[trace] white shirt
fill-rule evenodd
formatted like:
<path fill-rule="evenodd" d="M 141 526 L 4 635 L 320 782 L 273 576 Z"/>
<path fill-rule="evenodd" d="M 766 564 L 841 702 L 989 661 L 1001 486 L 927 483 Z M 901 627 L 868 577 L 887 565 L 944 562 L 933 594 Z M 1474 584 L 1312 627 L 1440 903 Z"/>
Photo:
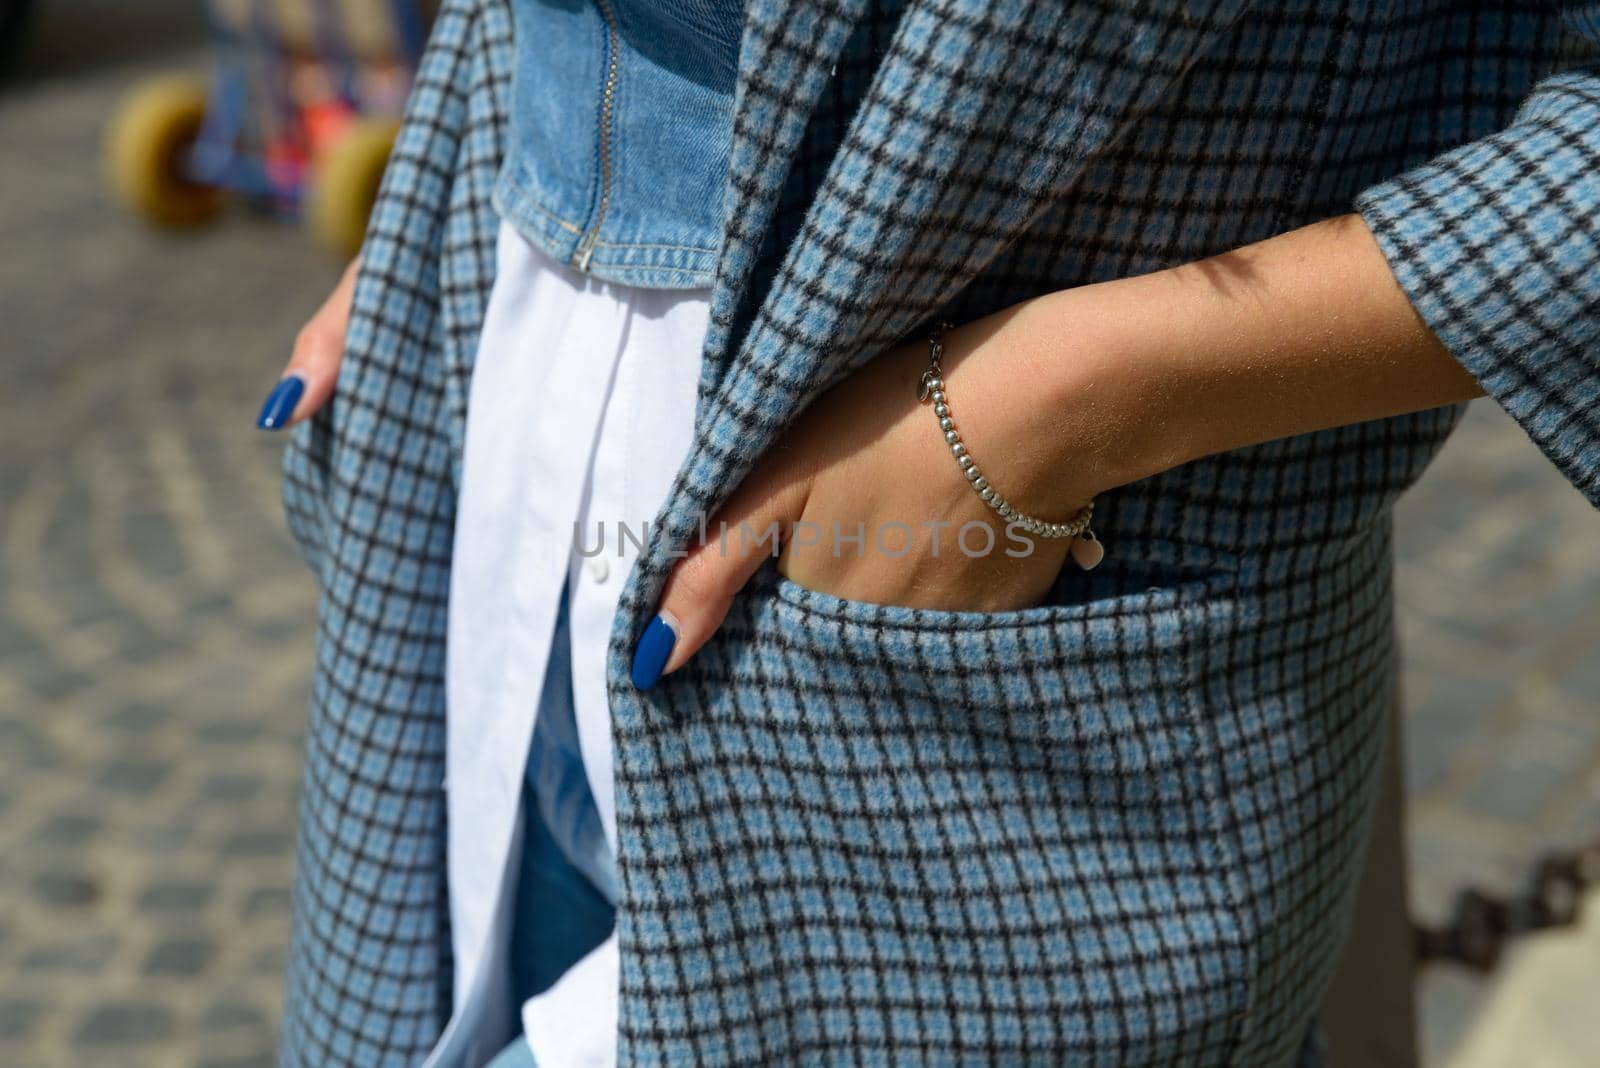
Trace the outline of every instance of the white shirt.
<path fill-rule="evenodd" d="M 486 313 L 471 382 L 452 564 L 446 669 L 448 869 L 456 986 L 453 1018 L 426 1065 L 477 1067 L 498 1052 L 508 1006 L 506 955 L 521 838 L 521 788 L 560 595 L 568 579 L 574 702 L 583 761 L 609 845 L 616 845 L 611 735 L 604 669 L 607 642 L 624 578 L 690 444 L 710 291 L 631 288 L 600 281 L 556 262 L 503 223 L 498 237 L 497 276 Z M 614 1065 L 619 973 L 614 935 L 548 990 L 519 1008 L 539 1068 Z M 573 542 L 576 528 L 591 553 L 603 534 L 604 553 L 584 559 Z M 638 537 L 619 537 L 619 522 Z"/>

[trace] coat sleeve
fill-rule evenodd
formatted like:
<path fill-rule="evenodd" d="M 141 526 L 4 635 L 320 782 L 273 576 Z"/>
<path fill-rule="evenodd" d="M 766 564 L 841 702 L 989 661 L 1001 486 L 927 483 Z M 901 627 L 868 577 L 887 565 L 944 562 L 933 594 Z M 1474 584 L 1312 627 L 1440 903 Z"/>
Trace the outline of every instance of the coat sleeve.
<path fill-rule="evenodd" d="M 1401 285 L 1425 322 L 1489 395 L 1510 414 L 1592 505 L 1600 508 L 1600 61 L 1555 72 L 1535 84 L 1507 127 L 1362 190 L 1354 200 Z M 1563 28 L 1600 46 L 1600 3 L 1568 4 L 1562 12 Z"/>

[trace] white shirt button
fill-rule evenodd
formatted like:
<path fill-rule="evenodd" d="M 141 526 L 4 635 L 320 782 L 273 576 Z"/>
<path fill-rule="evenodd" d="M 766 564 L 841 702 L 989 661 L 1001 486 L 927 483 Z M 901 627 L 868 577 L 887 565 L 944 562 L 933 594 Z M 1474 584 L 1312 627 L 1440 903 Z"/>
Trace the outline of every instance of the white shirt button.
<path fill-rule="evenodd" d="M 609 567 L 603 555 L 597 555 L 588 559 L 587 566 L 591 578 L 597 583 L 604 583 L 609 575 Z"/>

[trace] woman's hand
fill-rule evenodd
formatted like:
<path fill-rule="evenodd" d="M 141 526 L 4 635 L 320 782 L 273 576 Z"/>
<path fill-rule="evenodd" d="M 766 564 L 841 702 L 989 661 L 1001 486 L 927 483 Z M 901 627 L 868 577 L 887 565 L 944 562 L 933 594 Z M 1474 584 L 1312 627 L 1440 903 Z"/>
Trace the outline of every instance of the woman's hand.
<path fill-rule="evenodd" d="M 299 332 L 289 361 L 279 381 L 266 398 L 258 417 L 257 427 L 269 430 L 283 429 L 315 413 L 333 393 L 342 356 L 357 271 L 357 261 L 352 260 L 325 302 Z"/>
<path fill-rule="evenodd" d="M 1359 214 L 1346 214 L 1189 264 L 1048 294 L 980 320 L 949 335 L 945 365 L 951 411 L 977 464 L 1016 508 L 1049 519 L 1065 519 L 1094 494 L 1208 455 L 1272 440 L 1468 400 L 1484 390 L 1421 321 Z M 915 385 L 928 359 L 925 342 L 887 353 L 821 398 L 753 472 L 707 530 L 744 521 L 757 532 L 772 522 L 814 521 L 823 536 L 810 546 L 799 535 L 785 542 L 779 567 L 800 584 L 848 598 L 931 608 L 994 610 L 1035 604 L 1049 586 L 1066 550 L 1060 542 L 1039 541 L 1029 557 L 1010 557 L 999 521 L 962 480 L 929 411 L 915 402 Z M 660 610 L 636 648 L 632 679 L 643 688 L 686 661 L 720 625 L 735 594 L 759 563 L 760 549 L 732 539 L 725 554 L 716 543 L 694 547 L 669 576 Z M 993 526 L 999 550 L 975 558 L 952 547 L 948 533 L 971 521 Z M 891 556 L 874 544 L 873 526 L 898 521 L 918 532 L 906 553 Z M 848 533 L 866 523 L 866 549 L 833 553 L 835 521 Z M 948 521 L 942 552 L 935 558 L 923 521 Z"/>
<path fill-rule="evenodd" d="M 919 383 L 928 365 L 928 341 L 920 339 L 884 353 L 825 393 L 789 427 L 707 526 L 706 542 L 692 546 L 667 579 L 657 619 L 640 642 L 633 669 L 634 683 L 644 689 L 685 662 L 720 626 L 735 596 L 764 558 L 780 547 L 778 569 L 800 585 L 849 599 L 924 608 L 998 612 L 1037 605 L 1043 600 L 1067 556 L 1070 539 L 1034 539 L 1008 524 L 982 501 L 958 466 L 930 404 L 918 402 Z M 947 332 L 942 363 L 950 414 L 983 476 L 1019 510 L 1048 520 L 1068 520 L 1098 493 L 1140 475 L 1128 438 L 1139 387 L 1133 375 L 1114 373 L 1121 354 L 1085 324 L 1063 331 L 1074 295 L 1065 293 L 1021 304 Z"/>

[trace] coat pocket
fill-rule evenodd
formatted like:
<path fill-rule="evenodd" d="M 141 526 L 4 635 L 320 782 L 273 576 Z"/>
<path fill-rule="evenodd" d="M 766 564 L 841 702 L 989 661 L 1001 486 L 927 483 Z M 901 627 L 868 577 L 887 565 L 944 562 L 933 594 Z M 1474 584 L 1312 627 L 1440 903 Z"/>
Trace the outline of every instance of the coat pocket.
<path fill-rule="evenodd" d="M 1211 579 L 1075 604 L 993 613 L 931 611 L 857 603 L 806 589 L 764 567 L 737 600 L 721 631 L 667 689 L 677 713 L 655 738 L 658 816 L 644 836 L 649 862 L 629 865 L 641 901 L 671 895 L 671 968 L 644 965 L 656 981 L 650 1013 L 689 1023 L 674 1053 L 717 1062 L 716 1050 L 781 1063 L 871 1059 L 893 1064 L 1227 1065 L 1249 1000 L 1249 937 L 1229 876 L 1238 856 L 1216 803 L 1220 753 L 1197 713 L 1191 655 Z"/>

